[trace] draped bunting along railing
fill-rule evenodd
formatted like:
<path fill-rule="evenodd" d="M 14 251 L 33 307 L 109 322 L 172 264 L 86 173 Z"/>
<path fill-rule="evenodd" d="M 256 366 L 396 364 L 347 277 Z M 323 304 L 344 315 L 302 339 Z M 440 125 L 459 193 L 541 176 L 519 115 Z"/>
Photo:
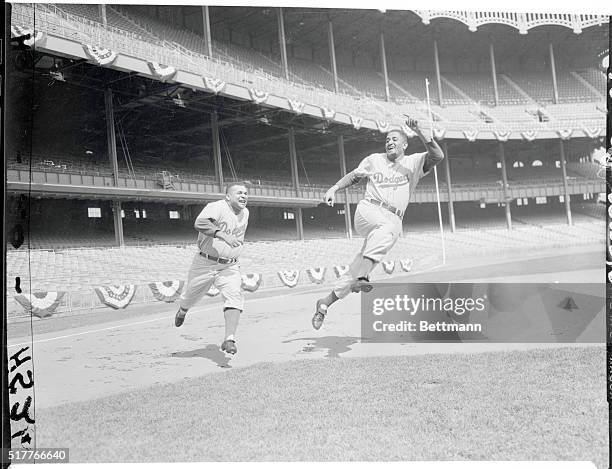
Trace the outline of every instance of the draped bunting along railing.
<path fill-rule="evenodd" d="M 53 4 L 14 4 L 13 9 L 13 23 L 22 27 L 39 30 L 68 39 L 77 41 L 84 45 L 127 55 L 200 75 L 219 82 L 229 83 L 298 102 L 320 107 L 322 117 L 333 121 L 339 113 L 349 116 L 354 128 L 360 128 L 364 119 L 385 124 L 377 128 L 384 132 L 390 125 L 400 126 L 402 122 L 401 114 L 408 113 L 419 118 L 426 118 L 423 102 L 407 102 L 400 105 L 393 102 L 384 102 L 362 95 L 338 93 L 315 86 L 288 80 L 257 67 L 235 60 L 207 56 L 165 39 L 145 38 L 139 34 L 66 13 Z M 456 11 L 419 11 L 425 23 L 434 18 L 445 17 L 456 19 L 474 27 L 493 22 L 508 24 L 524 30 L 543 24 L 563 24 L 567 26 L 579 24 L 581 28 L 608 21 L 605 17 L 594 15 L 558 15 L 502 13 L 493 12 L 483 13 Z M 534 133 L 540 138 L 544 138 L 539 130 L 548 131 L 548 139 L 554 131 L 579 130 L 586 126 L 591 129 L 604 128 L 604 113 L 600 121 L 591 119 L 558 120 L 552 119 L 547 123 L 531 122 L 509 123 L 496 120 L 492 123 L 474 121 L 469 123 L 471 131 L 462 136 L 468 140 L 478 131 L 477 138 L 485 138 L 481 133 L 499 131 L 507 139 L 510 131 L 514 139 Z M 444 116 L 444 108 L 435 109 L 444 119 L 436 124 L 438 132 L 465 130 L 466 124 Z M 36 24 L 34 29 L 34 9 L 36 7 Z"/>

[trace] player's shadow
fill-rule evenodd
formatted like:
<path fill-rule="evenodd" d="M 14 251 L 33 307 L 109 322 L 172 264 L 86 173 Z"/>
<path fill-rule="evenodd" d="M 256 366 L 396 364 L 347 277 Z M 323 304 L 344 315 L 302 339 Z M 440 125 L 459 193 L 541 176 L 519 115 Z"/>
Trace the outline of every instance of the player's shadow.
<path fill-rule="evenodd" d="M 340 357 L 340 354 L 345 353 L 351 350 L 351 346 L 362 341 L 361 337 L 331 336 L 326 336 L 324 337 L 312 337 L 296 338 L 283 341 L 283 343 L 297 342 L 302 341 L 306 342 L 303 348 L 303 352 L 315 352 L 313 351 L 328 349 L 325 358 L 336 358 Z"/>
<path fill-rule="evenodd" d="M 214 362 L 218 366 L 222 368 L 232 368 L 229 364 L 231 357 L 228 357 L 225 353 L 221 351 L 218 345 L 213 344 L 209 344 L 202 348 L 196 349 L 191 351 L 175 352 L 171 354 L 172 357 L 183 358 L 204 358 Z"/>

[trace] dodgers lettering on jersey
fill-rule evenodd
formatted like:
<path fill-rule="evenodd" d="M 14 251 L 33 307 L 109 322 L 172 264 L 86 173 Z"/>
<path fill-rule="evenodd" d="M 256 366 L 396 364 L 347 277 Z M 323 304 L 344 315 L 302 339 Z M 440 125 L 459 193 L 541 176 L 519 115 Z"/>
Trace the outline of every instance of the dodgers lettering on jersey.
<path fill-rule="evenodd" d="M 400 156 L 393 162 L 389 161 L 385 153 L 375 153 L 370 155 L 363 160 L 355 171 L 358 175 L 368 177 L 365 197 L 389 204 L 404 212 L 408 205 L 419 180 L 424 176 L 423 165 L 427 152 Z"/>
<path fill-rule="evenodd" d="M 217 228 L 229 234 L 233 234 L 239 241 L 244 242 L 244 237 L 248 223 L 249 212 L 246 207 L 237 215 L 233 210 L 225 199 L 207 204 L 198 216 L 198 219 L 214 219 Z M 217 257 L 230 258 L 237 258 L 240 254 L 243 248 L 243 243 L 238 247 L 234 248 L 230 246 L 221 239 L 215 238 L 198 233 L 198 237 L 197 244 L 201 252 Z"/>

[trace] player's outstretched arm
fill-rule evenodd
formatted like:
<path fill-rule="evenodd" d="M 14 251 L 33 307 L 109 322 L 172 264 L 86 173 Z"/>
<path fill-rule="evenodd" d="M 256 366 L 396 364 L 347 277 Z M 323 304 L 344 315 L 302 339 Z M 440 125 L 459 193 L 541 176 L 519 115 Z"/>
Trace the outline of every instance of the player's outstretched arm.
<path fill-rule="evenodd" d="M 358 174 L 357 169 L 348 173 L 343 177 L 333 186 L 327 191 L 324 197 L 324 201 L 330 206 L 333 206 L 335 201 L 335 195 L 337 191 L 347 188 L 357 183 L 363 177 Z"/>
<path fill-rule="evenodd" d="M 442 150 L 435 140 L 431 137 L 425 136 L 416 119 L 408 118 L 406 121 L 406 125 L 412 130 L 413 130 L 426 147 L 427 153 L 423 166 L 423 173 L 426 174 L 444 159 L 444 154 Z"/>

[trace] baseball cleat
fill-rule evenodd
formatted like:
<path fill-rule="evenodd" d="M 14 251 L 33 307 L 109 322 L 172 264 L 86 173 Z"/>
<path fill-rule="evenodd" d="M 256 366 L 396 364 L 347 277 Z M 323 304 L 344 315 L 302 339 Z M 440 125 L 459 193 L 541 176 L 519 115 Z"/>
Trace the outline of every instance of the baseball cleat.
<path fill-rule="evenodd" d="M 356 280 L 356 281 L 351 288 L 351 291 L 357 293 L 364 292 L 369 293 L 373 288 L 372 284 L 370 283 L 368 278 L 366 277 L 361 277 Z"/>
<path fill-rule="evenodd" d="M 233 355 L 237 353 L 237 348 L 234 340 L 225 340 L 221 345 L 221 350 L 229 354 Z"/>
<path fill-rule="evenodd" d="M 312 319 L 312 325 L 315 330 L 319 330 L 322 326 L 326 315 L 328 306 L 323 303 L 322 304 L 322 300 L 318 300 L 316 306 L 316 311 Z"/>
<path fill-rule="evenodd" d="M 183 310 L 185 309 L 179 307 L 179 309 L 176 314 L 175 319 L 175 325 L 176 327 L 180 327 L 183 323 L 185 319 L 187 312 L 187 310 Z"/>

